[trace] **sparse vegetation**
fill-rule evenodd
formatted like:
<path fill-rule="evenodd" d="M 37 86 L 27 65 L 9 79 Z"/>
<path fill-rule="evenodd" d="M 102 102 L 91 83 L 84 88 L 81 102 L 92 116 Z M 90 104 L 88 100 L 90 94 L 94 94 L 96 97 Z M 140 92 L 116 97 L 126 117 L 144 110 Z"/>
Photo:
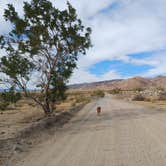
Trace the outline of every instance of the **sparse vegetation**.
<path fill-rule="evenodd" d="M 161 91 L 163 92 L 160 92 L 158 96 L 158 100 L 166 100 L 166 92 L 165 91 Z"/>
<path fill-rule="evenodd" d="M 77 96 L 75 102 L 75 103 L 88 102 L 90 99 L 85 96 L 79 95 L 81 96 Z"/>
<path fill-rule="evenodd" d="M 133 91 L 138 92 L 140 92 L 144 90 L 143 88 L 136 88 L 134 89 L 133 90 Z"/>
<path fill-rule="evenodd" d="M 8 90 L 4 90 L 4 91 L 0 93 L 0 110 L 3 111 L 1 110 L 6 110 L 7 108 L 10 104 L 14 104 L 21 99 L 21 94 L 19 92 L 15 92 L 14 87 L 12 87 Z"/>
<path fill-rule="evenodd" d="M 145 97 L 144 96 L 140 94 L 137 94 L 133 96 L 132 100 L 135 101 L 144 101 L 145 99 Z"/>
<path fill-rule="evenodd" d="M 121 93 L 121 89 L 120 88 L 116 88 L 111 90 L 108 92 L 111 94 L 120 94 Z"/>
<path fill-rule="evenodd" d="M 157 87 L 156 90 L 160 91 L 164 91 L 165 89 L 161 87 Z"/>
<path fill-rule="evenodd" d="M 100 90 L 95 90 L 94 92 L 93 90 L 92 96 L 95 97 L 104 97 L 105 95 L 104 91 Z"/>
<path fill-rule="evenodd" d="M 67 93 L 67 101 L 68 101 L 73 104 L 71 105 L 74 106 L 78 105 L 82 103 L 86 103 L 85 104 L 89 102 L 90 102 L 91 98 L 91 92 L 82 92 L 76 91 L 78 92 L 73 92 Z"/>
<path fill-rule="evenodd" d="M 31 99 L 23 98 L 19 101 L 16 103 L 17 107 L 14 107 L 11 112 L 8 106 L 5 111 L 0 113 L 0 123 L 1 121 L 0 130 L 0 141 L 1 145 L 0 146 L 0 150 L 2 153 L 0 154 L 0 158 L 1 160 L 2 154 L 5 156 L 5 160 L 9 158 L 6 158 L 10 152 L 13 152 L 13 146 L 15 146 L 15 142 L 21 142 L 24 138 L 25 144 L 31 142 L 34 138 L 35 142 L 41 141 L 42 137 L 49 136 L 51 131 L 55 132 L 55 130 L 51 130 L 54 128 L 61 127 L 71 119 L 75 114 L 77 112 L 86 104 L 90 101 L 90 94 L 77 92 L 79 93 L 76 94 L 68 93 L 66 99 L 56 104 L 56 112 L 55 112 L 49 116 L 43 116 L 43 112 L 39 111 L 39 107 L 33 105 L 34 103 Z M 75 101 L 77 100 L 75 99 L 79 100 L 79 103 Z M 33 92 L 33 95 L 35 95 L 35 92 Z M 38 92 L 36 92 L 37 94 L 38 96 Z M 17 137 L 15 136 L 19 136 L 19 138 Z M 11 140 L 10 144 L 9 140 Z M 15 141 L 14 143 L 11 141 Z"/>

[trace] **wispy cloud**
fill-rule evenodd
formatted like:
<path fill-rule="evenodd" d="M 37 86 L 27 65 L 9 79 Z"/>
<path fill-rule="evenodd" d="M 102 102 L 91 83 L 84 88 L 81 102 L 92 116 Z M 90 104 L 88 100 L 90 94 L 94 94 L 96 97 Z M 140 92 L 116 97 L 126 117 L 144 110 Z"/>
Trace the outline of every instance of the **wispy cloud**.
<path fill-rule="evenodd" d="M 92 0 L 69 0 L 77 10 L 78 14 L 82 19 L 85 25 L 92 27 L 93 32 L 92 37 L 93 48 L 89 49 L 87 56 L 81 56 L 79 60 L 78 65 L 79 69 L 74 72 L 73 76 L 70 81 L 71 83 L 84 82 L 88 82 L 98 80 L 111 79 L 125 76 L 117 72 L 119 71 L 115 69 L 106 72 L 101 75 L 93 75 L 88 69 L 93 65 L 100 62 L 105 61 L 111 61 L 118 60 L 130 63 L 134 65 L 148 65 L 152 67 L 144 72 L 144 76 L 151 76 L 163 74 L 166 74 L 166 57 L 165 52 L 159 52 L 154 55 L 153 52 L 155 50 L 162 50 L 166 49 L 166 0 L 141 0 L 137 1 L 129 0 L 104 0 L 100 1 Z M 5 23 L 2 18 L 2 14 L 6 3 L 14 3 L 21 15 L 22 11 L 21 8 L 22 4 L 22 0 L 17 1 L 9 0 L 0 0 L 0 22 L 2 26 L 0 26 L 0 33 L 6 32 L 10 28 L 9 24 Z M 66 0 L 52 0 L 53 3 L 58 7 L 62 9 L 66 6 Z M 149 56 L 144 56 L 141 54 L 139 54 L 143 52 L 149 52 Z M 137 58 L 131 56 L 129 55 L 139 53 Z"/>

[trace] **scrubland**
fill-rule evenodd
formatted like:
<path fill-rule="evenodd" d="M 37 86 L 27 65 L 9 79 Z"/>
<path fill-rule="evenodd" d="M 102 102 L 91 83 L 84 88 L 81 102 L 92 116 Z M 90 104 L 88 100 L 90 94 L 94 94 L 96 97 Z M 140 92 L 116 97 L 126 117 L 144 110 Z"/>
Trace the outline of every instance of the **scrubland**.
<path fill-rule="evenodd" d="M 43 140 L 47 139 L 47 137 L 51 136 L 54 132 L 60 128 L 66 123 L 83 107 L 89 102 L 99 96 L 99 95 L 94 92 L 67 92 L 66 95 L 67 96 L 65 100 L 60 102 L 55 105 L 56 109 L 51 115 L 47 116 L 44 114 L 40 107 L 31 100 L 23 98 L 14 105 L 10 105 L 4 110 L 0 110 L 0 165 L 7 160 L 16 154 L 26 151 L 36 144 L 40 143 Z"/>

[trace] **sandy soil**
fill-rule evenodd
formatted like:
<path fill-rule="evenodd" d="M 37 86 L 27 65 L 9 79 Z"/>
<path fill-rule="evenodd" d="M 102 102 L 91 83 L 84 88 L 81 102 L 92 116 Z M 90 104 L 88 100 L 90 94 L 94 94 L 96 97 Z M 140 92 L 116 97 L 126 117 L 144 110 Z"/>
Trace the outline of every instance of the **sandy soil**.
<path fill-rule="evenodd" d="M 93 102 L 89 104 L 81 111 L 67 124 L 49 140 L 39 146 L 35 147 L 31 152 L 21 157 L 20 161 L 13 165 L 20 166 L 162 166 L 166 165 L 166 110 L 151 109 L 148 107 L 130 103 L 125 101 L 113 99 L 108 95 L 102 99 Z M 97 106 L 102 106 L 102 112 L 101 116 L 97 116 L 95 111 Z"/>
<path fill-rule="evenodd" d="M 166 101 L 165 100 L 161 101 L 163 100 L 157 100 L 155 101 L 131 101 L 134 103 L 143 105 L 147 107 L 150 107 L 156 109 L 162 109 L 166 110 Z"/>
<path fill-rule="evenodd" d="M 49 140 L 54 135 L 55 131 L 62 127 L 65 124 L 87 103 L 87 100 L 77 103 L 73 106 L 72 104 L 74 99 L 70 100 L 66 100 L 61 103 L 57 106 L 57 110 L 50 116 L 45 116 L 41 108 L 36 105 L 30 100 L 22 100 L 17 103 L 15 107 L 11 107 L 4 111 L 0 113 L 0 166 L 13 165 L 13 160 L 16 160 L 18 155 L 19 157 L 21 153 L 26 153 L 34 147 L 42 142 L 45 142 L 45 140 Z"/>
<path fill-rule="evenodd" d="M 25 104 L 22 104 L 14 110 L 8 110 L 3 112 L 3 114 L 0 114 L 0 140 L 3 140 L 12 138 L 16 137 L 16 136 L 19 132 L 25 128 L 26 128 L 31 125 L 31 124 L 44 116 L 42 111 L 40 111 L 40 108 L 36 106 L 34 107 L 24 103 Z"/>

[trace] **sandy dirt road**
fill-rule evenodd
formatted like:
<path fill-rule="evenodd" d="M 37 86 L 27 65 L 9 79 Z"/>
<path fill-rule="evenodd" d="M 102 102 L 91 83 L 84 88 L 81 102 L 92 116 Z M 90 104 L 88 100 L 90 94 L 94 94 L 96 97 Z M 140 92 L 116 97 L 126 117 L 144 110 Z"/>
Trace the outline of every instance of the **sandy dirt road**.
<path fill-rule="evenodd" d="M 72 119 L 69 124 L 65 125 L 63 129 L 59 132 L 58 136 L 55 135 L 53 139 L 46 142 L 39 147 L 37 147 L 21 161 L 14 165 L 21 166 L 166 166 L 166 112 L 159 110 L 152 110 L 148 108 L 123 101 L 113 99 L 108 94 L 107 96 L 97 101 L 95 101 L 89 104 Z M 103 111 L 100 117 L 97 116 L 95 111 L 97 106 L 101 106 Z"/>

